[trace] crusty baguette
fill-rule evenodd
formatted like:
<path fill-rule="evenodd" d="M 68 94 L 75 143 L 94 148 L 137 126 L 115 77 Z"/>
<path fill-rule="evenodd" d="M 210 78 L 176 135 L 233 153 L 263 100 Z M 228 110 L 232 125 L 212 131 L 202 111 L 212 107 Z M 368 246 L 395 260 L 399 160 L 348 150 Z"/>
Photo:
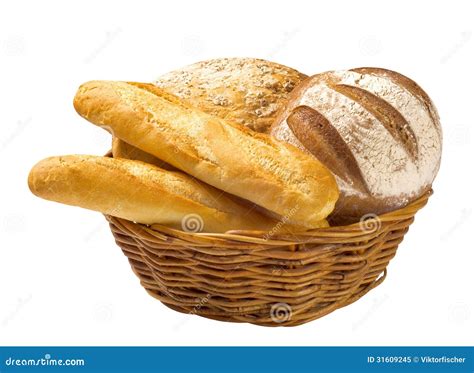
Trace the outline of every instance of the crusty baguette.
<path fill-rule="evenodd" d="M 269 231 L 278 223 L 269 218 L 236 203 L 222 192 L 179 172 L 170 172 L 139 161 L 80 155 L 71 155 L 47 158 L 35 165 L 29 175 L 28 181 L 30 189 L 35 195 L 45 199 L 94 210 L 110 215 L 145 224 L 164 224 L 178 229 L 213 232 L 217 233 L 239 229 Z"/>
<path fill-rule="evenodd" d="M 93 81 L 84 84 L 80 87 L 74 100 L 74 105 L 78 113 L 96 125 L 110 127 L 116 136 L 213 186 L 257 204 L 285 218 L 291 223 L 311 228 L 317 226 L 333 209 L 338 196 L 337 184 L 332 174 L 315 158 L 287 144 L 272 140 L 266 135 L 232 125 L 219 118 L 213 117 L 190 106 L 168 100 L 167 94 L 153 85 L 106 81 Z"/>
<path fill-rule="evenodd" d="M 240 58 L 218 58 L 200 62 L 174 70 L 158 78 L 154 84 L 200 110 L 212 115 L 247 127 L 257 132 L 268 133 L 271 125 L 274 121 L 278 112 L 285 106 L 290 92 L 307 76 L 289 67 L 274 62 L 253 58 Z M 136 148 L 129 144 L 123 144 L 122 140 L 114 138 L 113 156 L 117 157 L 140 160 L 160 166 L 161 161 L 151 155 Z"/>
<path fill-rule="evenodd" d="M 112 144 L 112 153 L 114 158 L 121 158 L 125 159 L 136 160 L 154 165 L 163 169 L 173 171 L 177 171 L 176 168 L 161 160 L 150 154 L 143 151 L 138 148 L 131 145 L 123 141 L 116 137 L 113 137 Z"/>

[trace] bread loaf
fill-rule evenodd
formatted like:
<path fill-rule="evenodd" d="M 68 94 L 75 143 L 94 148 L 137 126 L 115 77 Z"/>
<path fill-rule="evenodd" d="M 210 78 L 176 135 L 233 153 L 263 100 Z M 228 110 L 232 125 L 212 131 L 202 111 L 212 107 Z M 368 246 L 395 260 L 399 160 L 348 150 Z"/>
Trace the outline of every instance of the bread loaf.
<path fill-rule="evenodd" d="M 229 121 L 238 123 L 258 132 L 268 133 L 271 125 L 276 118 L 277 112 L 286 104 L 289 93 L 307 76 L 297 71 L 281 64 L 260 59 L 250 58 L 220 58 L 199 62 L 170 72 L 158 78 L 154 84 L 175 95 L 190 104 L 209 114 Z"/>
<path fill-rule="evenodd" d="M 319 74 L 307 79 L 293 91 L 287 106 L 276 121 L 271 132 L 275 138 L 288 142 L 312 154 L 330 169 L 336 177 L 341 195 L 331 218 L 334 224 L 353 222 L 366 214 L 379 214 L 402 207 L 417 198 L 429 189 L 439 168 L 441 153 L 442 135 L 438 114 L 430 98 L 416 83 L 404 76 L 393 71 L 377 68 L 359 68 L 347 71 L 338 71 Z"/>
<path fill-rule="evenodd" d="M 183 103 L 177 103 L 159 88 L 148 84 L 102 81 L 93 81 L 80 86 L 73 103 L 79 114 L 97 125 L 111 127 L 116 136 L 209 184 L 261 206 L 294 224 L 309 228 L 316 227 L 331 212 L 338 197 L 337 185 L 330 172 L 314 158 L 287 144 L 271 140 L 269 136 L 232 125 L 221 119 L 209 115 Z"/>
<path fill-rule="evenodd" d="M 267 133 L 275 119 L 278 111 L 286 104 L 289 94 L 295 86 L 301 82 L 307 76 L 291 68 L 273 62 L 252 58 L 221 58 L 199 62 L 170 72 L 158 78 L 154 84 L 175 95 L 190 105 L 214 116 L 243 125 L 255 131 Z M 164 162 L 128 144 L 122 144 L 121 140 L 114 140 L 113 156 L 140 160 L 160 166 Z"/>
<path fill-rule="evenodd" d="M 277 222 L 236 203 L 224 193 L 212 187 L 199 182 L 182 173 L 166 171 L 154 166 L 138 161 L 93 156 L 71 155 L 44 159 L 34 166 L 29 175 L 28 183 L 31 191 L 41 198 L 101 212 L 110 215 L 145 224 L 163 224 L 177 229 L 218 233 L 236 229 L 259 230 L 267 231 L 275 228 Z"/>

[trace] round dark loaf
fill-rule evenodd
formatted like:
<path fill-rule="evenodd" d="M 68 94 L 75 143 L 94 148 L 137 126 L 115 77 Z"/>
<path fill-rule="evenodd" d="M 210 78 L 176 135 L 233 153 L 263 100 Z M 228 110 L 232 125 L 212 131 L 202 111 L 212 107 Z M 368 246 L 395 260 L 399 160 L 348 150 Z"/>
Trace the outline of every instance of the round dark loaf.
<path fill-rule="evenodd" d="M 341 194 L 330 220 L 333 224 L 352 223 L 367 214 L 379 214 L 405 206 L 428 190 L 436 175 L 440 164 L 442 141 L 442 133 L 438 113 L 428 95 L 414 82 L 401 74 L 381 68 L 359 68 L 346 71 L 327 72 L 309 78 L 295 88 L 290 97 L 287 107 L 281 112 L 271 130 L 272 135 L 276 138 L 290 143 L 311 153 L 335 174 Z"/>

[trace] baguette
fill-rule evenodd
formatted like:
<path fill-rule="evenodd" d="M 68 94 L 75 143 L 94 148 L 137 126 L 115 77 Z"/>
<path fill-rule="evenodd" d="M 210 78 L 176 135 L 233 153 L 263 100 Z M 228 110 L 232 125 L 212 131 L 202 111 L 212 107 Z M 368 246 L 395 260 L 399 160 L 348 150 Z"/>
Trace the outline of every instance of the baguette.
<path fill-rule="evenodd" d="M 269 218 L 236 203 L 222 192 L 212 187 L 199 182 L 182 173 L 166 171 L 151 165 L 137 161 L 104 157 L 80 155 L 71 155 L 47 158 L 35 165 L 29 175 L 28 182 L 31 192 L 41 198 L 101 212 L 110 215 L 145 224 L 157 223 L 180 229 L 191 231 L 204 231 L 218 233 L 236 229 L 269 231 L 276 226 L 277 222 Z"/>
<path fill-rule="evenodd" d="M 315 158 L 290 145 L 273 140 L 268 135 L 256 133 L 207 114 L 176 100 L 159 88 L 150 84 L 103 81 L 92 81 L 82 85 L 75 96 L 74 105 L 78 113 L 96 125 L 111 128 L 116 136 L 213 186 L 252 202 L 276 214 L 292 224 L 313 228 L 319 226 L 321 220 L 331 213 L 338 197 L 338 188 L 333 175 Z"/>
<path fill-rule="evenodd" d="M 274 62 L 251 58 L 217 58 L 196 63 L 170 72 L 158 78 L 153 84 L 178 97 L 187 103 L 209 114 L 246 127 L 258 132 L 268 133 L 271 125 L 276 118 L 276 114 L 285 106 L 290 92 L 307 76 L 289 67 Z M 140 160 L 160 166 L 163 162 L 129 144 L 123 144 L 121 140 L 114 138 L 113 156 Z"/>

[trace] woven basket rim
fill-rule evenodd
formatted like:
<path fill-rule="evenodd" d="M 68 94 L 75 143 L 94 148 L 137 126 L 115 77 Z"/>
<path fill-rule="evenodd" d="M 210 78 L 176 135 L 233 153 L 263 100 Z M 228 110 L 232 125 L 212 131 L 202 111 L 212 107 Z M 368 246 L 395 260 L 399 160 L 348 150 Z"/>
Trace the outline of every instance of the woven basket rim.
<path fill-rule="evenodd" d="M 254 231 L 238 230 L 221 233 L 183 231 L 159 224 L 145 225 L 105 214 L 107 220 L 128 228 L 131 234 L 138 236 L 145 236 L 149 235 L 152 240 L 160 239 L 166 241 L 171 237 L 205 246 L 211 243 L 218 246 L 226 245 L 230 242 L 241 243 L 275 246 L 317 242 L 331 244 L 332 239 L 338 240 L 342 238 L 358 240 L 362 239 L 371 239 L 377 236 L 381 224 L 395 224 L 401 220 L 412 219 L 415 213 L 427 204 L 428 199 L 433 193 L 432 188 L 420 197 L 405 207 L 379 215 L 372 215 L 366 220 L 343 226 L 332 226 L 291 234 L 276 234 L 269 236 L 267 231 Z"/>

